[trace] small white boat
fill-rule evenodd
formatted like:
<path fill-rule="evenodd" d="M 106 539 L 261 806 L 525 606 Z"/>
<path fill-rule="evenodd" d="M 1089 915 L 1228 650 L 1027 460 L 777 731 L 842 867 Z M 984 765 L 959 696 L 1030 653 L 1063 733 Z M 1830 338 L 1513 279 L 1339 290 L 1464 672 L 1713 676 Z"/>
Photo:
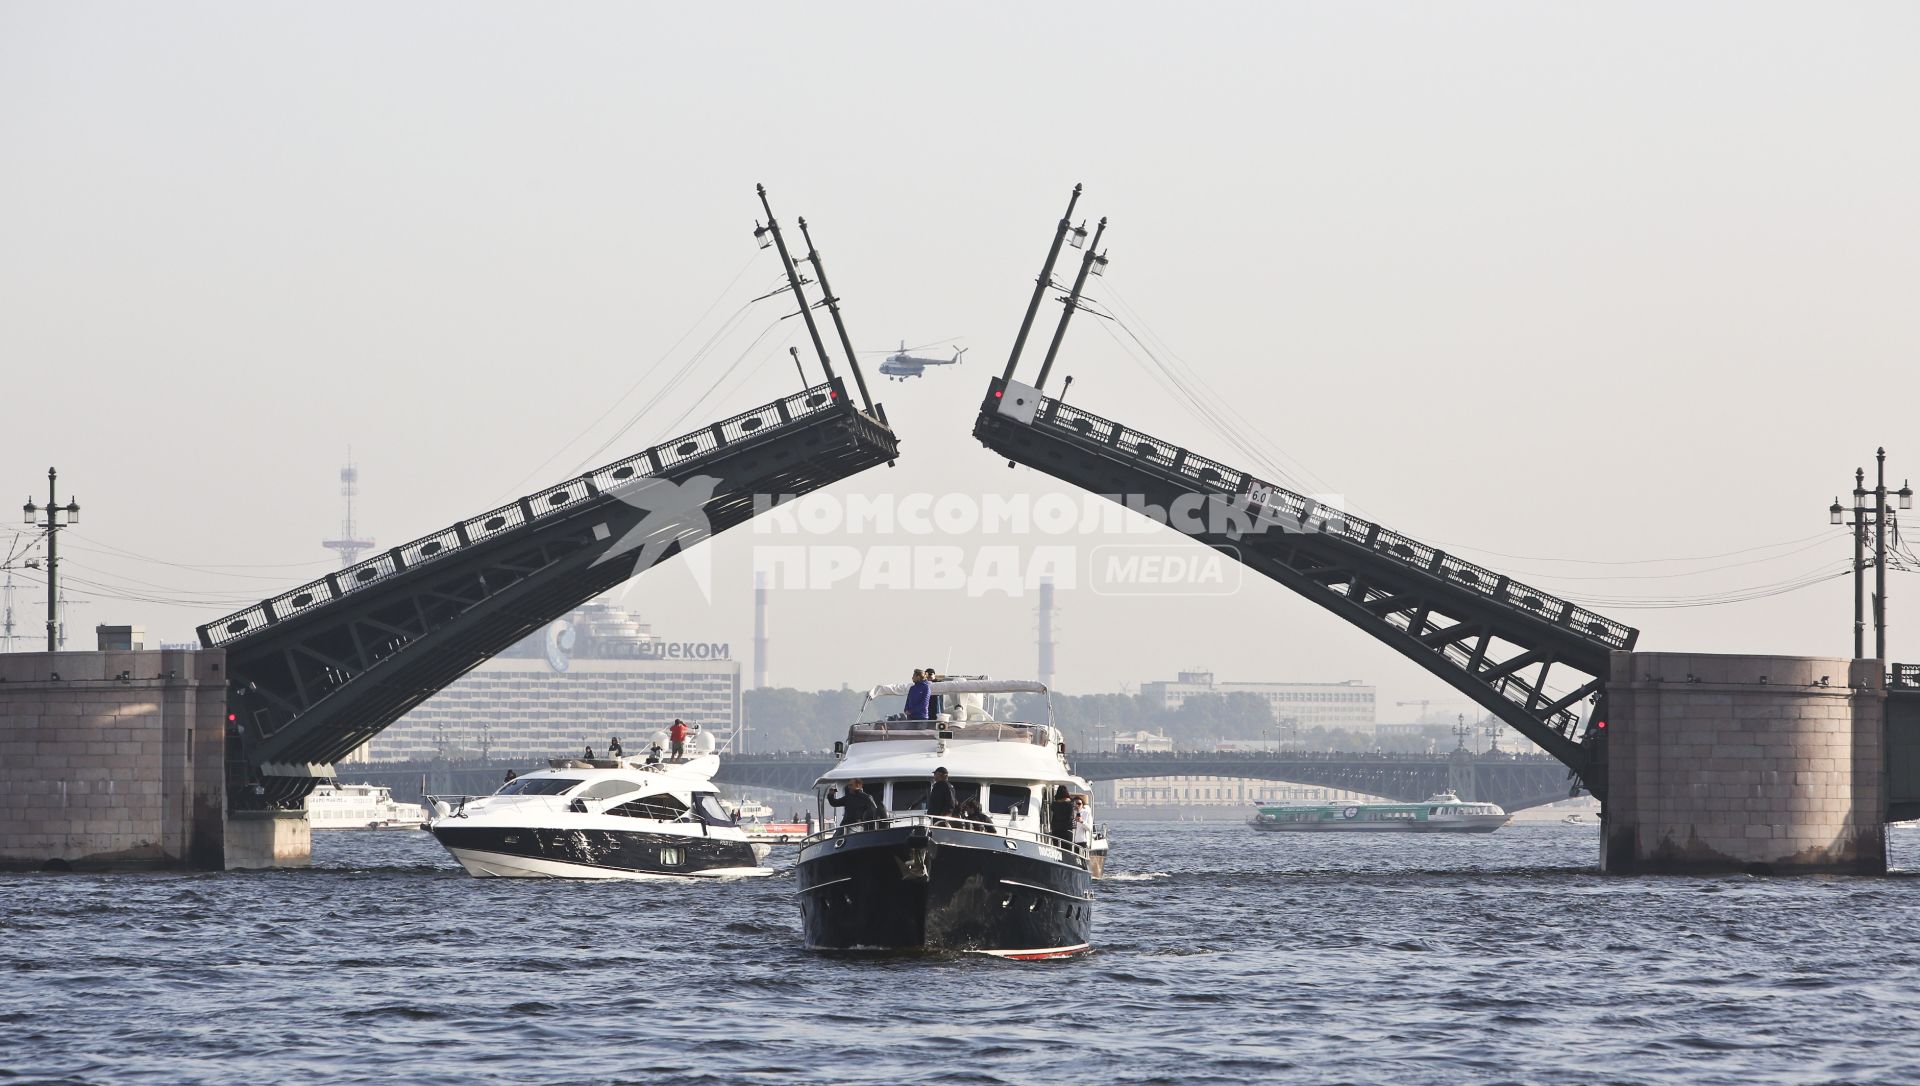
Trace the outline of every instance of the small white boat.
<path fill-rule="evenodd" d="M 370 784 L 346 784 L 330 783 L 318 785 L 307 798 L 309 825 L 314 830 L 418 828 L 426 822 L 426 811 L 421 805 L 396 802 L 388 787 Z"/>

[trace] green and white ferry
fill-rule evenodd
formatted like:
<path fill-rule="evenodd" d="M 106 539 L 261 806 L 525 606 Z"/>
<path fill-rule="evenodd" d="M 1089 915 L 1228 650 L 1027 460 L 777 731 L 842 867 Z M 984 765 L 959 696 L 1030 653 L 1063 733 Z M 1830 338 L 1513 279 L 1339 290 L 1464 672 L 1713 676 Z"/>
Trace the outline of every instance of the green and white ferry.
<path fill-rule="evenodd" d="M 1381 831 L 1490 833 L 1506 825 L 1511 817 L 1500 807 L 1490 803 L 1464 801 L 1449 791 L 1417 803 L 1290 804 L 1260 807 L 1249 824 L 1257 829 L 1267 831 L 1324 832 L 1372 832 Z"/>

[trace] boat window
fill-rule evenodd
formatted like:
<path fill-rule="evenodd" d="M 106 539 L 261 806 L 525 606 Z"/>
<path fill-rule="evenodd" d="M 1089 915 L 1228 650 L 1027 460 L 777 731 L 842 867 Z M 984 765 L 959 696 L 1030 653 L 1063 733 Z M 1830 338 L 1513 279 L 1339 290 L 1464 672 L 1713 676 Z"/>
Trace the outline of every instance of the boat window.
<path fill-rule="evenodd" d="M 614 779 L 595 782 L 581 791 L 578 798 L 589 799 L 604 799 L 639 790 L 641 785 L 631 781 Z"/>
<path fill-rule="evenodd" d="M 928 795 L 931 787 L 931 781 L 897 781 L 892 783 L 893 790 L 889 809 L 897 813 L 925 809 Z"/>
<path fill-rule="evenodd" d="M 681 817 L 688 809 L 687 805 L 671 794 L 656 794 L 626 802 L 610 809 L 604 813 L 621 816 L 672 821 Z"/>
<path fill-rule="evenodd" d="M 994 814 L 1024 814 L 1029 811 L 1031 794 L 1027 786 L 997 785 L 990 786 L 988 810 Z"/>
<path fill-rule="evenodd" d="M 956 809 L 964 805 L 970 800 L 979 801 L 981 797 L 981 786 L 977 783 L 952 781 L 956 803 Z"/>
<path fill-rule="evenodd" d="M 699 793 L 694 796 L 694 808 L 703 821 L 710 825 L 736 825 L 735 820 L 726 810 L 715 793 Z"/>
<path fill-rule="evenodd" d="M 568 778 L 522 777 L 504 785 L 495 795 L 559 795 L 582 783 L 580 778 Z"/>

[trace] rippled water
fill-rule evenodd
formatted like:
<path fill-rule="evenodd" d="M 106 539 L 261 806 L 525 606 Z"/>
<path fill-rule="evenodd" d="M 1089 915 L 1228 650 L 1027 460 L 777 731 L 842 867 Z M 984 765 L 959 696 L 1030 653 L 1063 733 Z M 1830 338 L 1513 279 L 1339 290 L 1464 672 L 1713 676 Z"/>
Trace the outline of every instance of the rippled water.
<path fill-rule="evenodd" d="M 1067 962 L 1015 963 L 983 958 L 830 959 L 801 952 L 788 875 L 723 885 L 550 883 L 468 879 L 425 833 L 319 833 L 313 870 L 239 875 L 0 875 L 0 1082 L 309 1083 L 1098 1083 L 1106 1081 L 1264 1083 L 1920 1083 L 1919 878 L 1610 878 L 1593 872 L 1598 829 L 1549 822 L 1474 837 L 1257 834 L 1233 824 L 1121 824 L 1110 878 L 1098 886 L 1097 953 Z M 1920 830 L 1895 828 L 1895 862 L 1920 867 Z"/>

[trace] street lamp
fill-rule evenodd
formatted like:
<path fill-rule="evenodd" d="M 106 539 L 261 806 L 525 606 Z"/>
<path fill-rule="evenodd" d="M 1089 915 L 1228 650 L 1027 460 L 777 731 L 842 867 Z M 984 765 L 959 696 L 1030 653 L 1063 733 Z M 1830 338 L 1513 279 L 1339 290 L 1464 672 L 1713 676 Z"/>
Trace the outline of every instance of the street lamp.
<path fill-rule="evenodd" d="M 57 470 L 50 467 L 48 472 L 49 500 L 45 506 L 37 506 L 30 497 L 23 509 L 26 524 L 44 529 L 47 539 L 47 554 L 44 566 L 47 577 L 47 614 L 46 625 L 49 653 L 58 649 L 57 535 L 61 529 L 77 523 L 80 509 L 76 501 L 71 499 L 64 507 L 57 504 Z M 39 519 L 43 513 L 45 520 Z"/>
<path fill-rule="evenodd" d="M 1856 469 L 1856 485 L 1853 491 L 1852 521 L 1846 519 L 1847 509 L 1837 496 L 1829 509 L 1830 525 L 1851 527 L 1854 535 L 1854 566 L 1855 592 L 1853 653 L 1856 659 L 1864 658 L 1865 596 L 1864 573 L 1866 568 L 1867 528 L 1873 528 L 1873 565 L 1875 572 L 1873 607 L 1875 634 L 1875 659 L 1887 659 L 1886 634 L 1886 539 L 1888 524 L 1897 522 L 1894 509 L 1889 506 L 1885 472 L 1885 449 L 1876 449 L 1877 475 L 1875 488 L 1868 489 L 1864 482 L 1864 468 Z M 1903 482 L 1901 489 L 1892 493 L 1900 510 L 1911 510 L 1913 493 L 1909 483 Z"/>

